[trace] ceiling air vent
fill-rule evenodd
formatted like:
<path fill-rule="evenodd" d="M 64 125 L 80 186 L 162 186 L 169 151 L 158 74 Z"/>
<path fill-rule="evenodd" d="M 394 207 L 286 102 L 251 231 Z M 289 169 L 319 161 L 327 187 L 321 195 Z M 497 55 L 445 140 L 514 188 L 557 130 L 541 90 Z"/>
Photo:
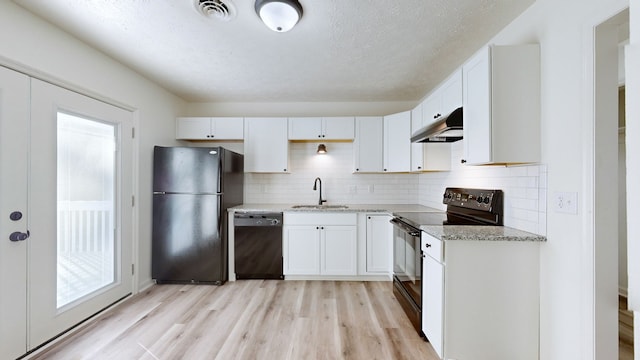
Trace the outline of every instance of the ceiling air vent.
<path fill-rule="evenodd" d="M 207 17 L 214 17 L 220 20 L 227 21 L 231 20 L 236 16 L 236 12 L 231 0 L 194 0 L 194 4 L 197 10 L 202 14 Z"/>

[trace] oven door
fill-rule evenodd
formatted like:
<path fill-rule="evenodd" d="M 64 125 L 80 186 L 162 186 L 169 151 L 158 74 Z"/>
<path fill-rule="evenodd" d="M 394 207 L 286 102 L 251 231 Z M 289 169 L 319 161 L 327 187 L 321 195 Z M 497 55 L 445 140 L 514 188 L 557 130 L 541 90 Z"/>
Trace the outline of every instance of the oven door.
<path fill-rule="evenodd" d="M 391 221 L 394 225 L 393 232 L 394 252 L 393 271 L 395 285 L 398 289 L 407 299 L 415 309 L 419 311 L 422 303 L 421 296 L 422 259 L 421 250 L 421 231 L 395 218 Z"/>

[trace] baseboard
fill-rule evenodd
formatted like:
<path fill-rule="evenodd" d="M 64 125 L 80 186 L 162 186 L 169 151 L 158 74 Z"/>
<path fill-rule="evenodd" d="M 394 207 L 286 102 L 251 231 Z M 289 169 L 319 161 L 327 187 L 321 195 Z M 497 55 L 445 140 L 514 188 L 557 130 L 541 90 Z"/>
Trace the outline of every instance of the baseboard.
<path fill-rule="evenodd" d="M 340 281 L 392 281 L 391 277 L 387 275 L 368 275 L 364 276 L 360 275 L 350 276 L 339 276 L 317 275 L 285 275 L 285 280 L 317 280 Z"/>
<path fill-rule="evenodd" d="M 627 288 L 619 287 L 619 295 L 624 297 L 627 298 L 628 298 L 628 290 Z"/>
<path fill-rule="evenodd" d="M 146 290 L 155 284 L 153 280 L 152 279 L 148 279 L 138 285 L 140 286 L 139 287 L 137 291 L 138 293 L 142 292 Z"/>

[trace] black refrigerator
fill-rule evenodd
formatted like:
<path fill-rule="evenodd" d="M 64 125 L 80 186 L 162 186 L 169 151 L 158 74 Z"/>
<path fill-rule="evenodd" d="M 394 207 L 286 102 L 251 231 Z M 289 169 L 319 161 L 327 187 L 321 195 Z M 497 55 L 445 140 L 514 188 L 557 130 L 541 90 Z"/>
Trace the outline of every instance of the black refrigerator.
<path fill-rule="evenodd" d="M 244 162 L 242 155 L 223 148 L 164 147 L 156 146 L 154 150 L 153 167 L 153 217 L 152 240 L 152 278 L 158 283 L 194 283 L 223 284 L 228 278 L 228 233 L 227 208 L 243 203 Z"/>

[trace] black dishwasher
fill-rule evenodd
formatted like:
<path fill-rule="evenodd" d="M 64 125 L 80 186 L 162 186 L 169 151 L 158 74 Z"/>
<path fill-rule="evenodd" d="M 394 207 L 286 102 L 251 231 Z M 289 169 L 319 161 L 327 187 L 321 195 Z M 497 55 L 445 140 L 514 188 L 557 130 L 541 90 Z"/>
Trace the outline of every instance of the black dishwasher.
<path fill-rule="evenodd" d="M 234 212 L 234 248 L 235 270 L 236 279 L 284 279 L 283 272 L 282 241 L 282 213 L 264 212 Z"/>

